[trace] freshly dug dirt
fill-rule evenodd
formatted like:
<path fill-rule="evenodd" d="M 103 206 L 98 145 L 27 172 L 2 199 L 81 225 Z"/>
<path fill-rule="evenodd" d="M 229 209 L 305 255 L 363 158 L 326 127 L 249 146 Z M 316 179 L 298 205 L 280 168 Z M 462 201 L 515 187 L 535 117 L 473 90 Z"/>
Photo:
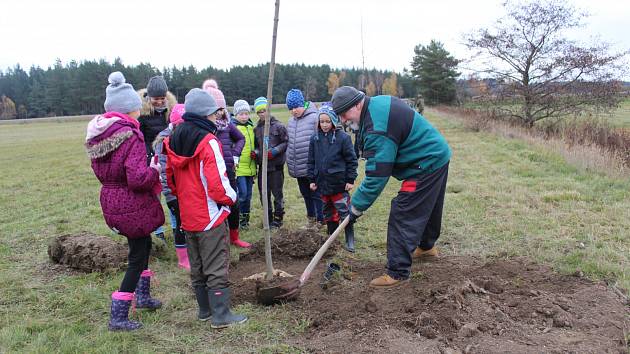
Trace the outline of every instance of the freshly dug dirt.
<path fill-rule="evenodd" d="M 124 245 L 115 241 L 109 237 L 101 236 L 89 233 L 84 233 L 76 235 L 65 235 L 57 237 L 48 247 L 48 255 L 52 261 L 83 272 L 100 272 L 111 269 L 120 269 L 125 266 L 127 259 L 127 247 Z"/>
<path fill-rule="evenodd" d="M 281 229 L 271 236 L 271 243 L 272 257 L 274 261 L 279 260 L 312 258 L 326 240 L 328 236 L 313 229 L 309 229 L 292 231 L 287 229 Z M 265 243 L 263 238 L 252 245 L 251 250 L 246 253 L 241 253 L 240 259 L 245 260 L 260 260 L 264 261 L 265 253 Z M 326 252 L 325 256 L 334 254 L 340 247 L 338 241 L 335 241 Z"/>
<path fill-rule="evenodd" d="M 319 284 L 326 266 L 324 259 L 317 267 L 310 281 L 305 284 L 297 301 L 286 303 L 282 308 L 293 313 L 294 318 L 308 318 L 310 325 L 304 334 L 289 339 L 289 343 L 314 353 L 530 353 L 561 353 L 568 352 L 591 353 L 627 353 L 629 348 L 624 333 L 630 333 L 630 308 L 627 302 L 603 283 L 590 281 L 579 277 L 559 275 L 548 268 L 520 259 L 484 261 L 465 257 L 443 257 L 435 262 L 414 265 L 410 281 L 396 288 L 385 290 L 372 289 L 367 286 L 371 279 L 384 273 L 383 265 L 346 259 L 342 267 L 342 275 L 335 285 L 324 290 Z M 241 279 L 265 268 L 260 262 L 241 261 L 230 271 L 233 284 L 234 303 L 254 302 L 255 284 Z M 286 260 L 277 263 L 275 267 L 296 275 L 303 270 L 307 261 Z"/>

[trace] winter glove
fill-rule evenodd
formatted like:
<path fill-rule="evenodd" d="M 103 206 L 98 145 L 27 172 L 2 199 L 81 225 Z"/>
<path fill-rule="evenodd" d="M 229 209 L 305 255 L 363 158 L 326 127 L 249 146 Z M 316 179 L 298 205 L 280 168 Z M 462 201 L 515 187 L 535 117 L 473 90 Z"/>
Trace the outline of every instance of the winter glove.
<path fill-rule="evenodd" d="M 351 206 L 349 216 L 349 221 L 348 226 L 353 225 L 356 221 L 363 213 L 355 208 L 354 206 Z"/>
<path fill-rule="evenodd" d="M 239 157 L 235 156 L 233 157 L 234 163 L 234 165 L 237 166 L 239 165 Z"/>
<path fill-rule="evenodd" d="M 250 158 L 254 160 L 258 159 L 257 158 L 257 151 L 254 150 L 250 152 Z"/>
<path fill-rule="evenodd" d="M 274 148 L 270 148 L 272 149 L 268 150 L 268 159 L 272 159 L 276 157 L 278 154 L 277 150 Z"/>

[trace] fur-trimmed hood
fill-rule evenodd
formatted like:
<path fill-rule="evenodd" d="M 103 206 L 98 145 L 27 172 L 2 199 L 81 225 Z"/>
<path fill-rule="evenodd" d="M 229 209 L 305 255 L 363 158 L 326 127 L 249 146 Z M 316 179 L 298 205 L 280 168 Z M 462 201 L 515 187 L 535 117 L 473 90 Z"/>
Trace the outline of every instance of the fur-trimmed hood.
<path fill-rule="evenodd" d="M 104 139 L 93 145 L 89 144 L 85 144 L 87 154 L 89 158 L 93 160 L 103 157 L 119 148 L 123 143 L 133 135 L 133 132 L 130 130 L 123 130 L 120 132 L 112 135 Z"/>
<path fill-rule="evenodd" d="M 111 112 L 101 115 L 97 115 L 88 123 L 85 147 L 89 158 L 93 160 L 103 157 L 116 150 L 137 131 L 139 124 L 132 118 L 117 112 Z"/>
<path fill-rule="evenodd" d="M 153 115 L 153 108 L 150 102 L 150 98 L 148 97 L 146 88 L 144 88 L 137 91 L 137 92 L 140 97 L 142 101 L 141 115 Z M 166 106 L 170 114 L 173 107 L 177 104 L 177 100 L 175 96 L 169 91 L 167 91 L 166 96 Z"/>

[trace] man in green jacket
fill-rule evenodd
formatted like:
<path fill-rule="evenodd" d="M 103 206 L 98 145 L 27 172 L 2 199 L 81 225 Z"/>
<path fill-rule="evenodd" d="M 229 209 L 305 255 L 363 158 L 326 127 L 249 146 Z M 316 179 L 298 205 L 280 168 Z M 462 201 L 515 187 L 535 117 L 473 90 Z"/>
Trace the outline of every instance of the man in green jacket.
<path fill-rule="evenodd" d="M 352 197 L 350 219 L 351 224 L 368 209 L 378 197 L 386 185 L 390 176 L 403 181 L 399 193 L 392 201 L 388 224 L 387 243 L 387 273 L 372 280 L 369 286 L 377 288 L 387 288 L 399 285 L 409 279 L 412 259 L 429 260 L 437 257 L 437 248 L 435 244 L 440 234 L 443 205 L 451 151 L 444 137 L 421 115 L 399 99 L 391 96 L 381 96 L 369 97 L 352 87 L 344 86 L 335 91 L 332 98 L 333 109 L 345 124 L 349 124 L 353 129 L 358 129 L 357 142 L 366 160 L 364 180 Z"/>

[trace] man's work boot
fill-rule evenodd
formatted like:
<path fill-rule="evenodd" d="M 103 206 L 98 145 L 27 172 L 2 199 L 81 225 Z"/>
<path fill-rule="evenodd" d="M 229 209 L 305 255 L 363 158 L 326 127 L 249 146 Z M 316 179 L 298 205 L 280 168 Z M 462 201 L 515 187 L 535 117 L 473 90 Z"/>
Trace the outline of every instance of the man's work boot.
<path fill-rule="evenodd" d="M 438 250 L 436 246 L 434 246 L 434 247 L 428 250 L 424 250 L 418 247 L 416 249 L 412 254 L 412 258 L 419 261 L 433 261 L 437 259 L 438 255 Z"/>
<path fill-rule="evenodd" d="M 395 287 L 407 282 L 408 282 L 408 279 L 403 279 L 399 280 L 393 278 L 387 274 L 386 274 L 372 280 L 369 285 L 371 287 L 376 288 L 380 288 L 382 289 Z"/>

